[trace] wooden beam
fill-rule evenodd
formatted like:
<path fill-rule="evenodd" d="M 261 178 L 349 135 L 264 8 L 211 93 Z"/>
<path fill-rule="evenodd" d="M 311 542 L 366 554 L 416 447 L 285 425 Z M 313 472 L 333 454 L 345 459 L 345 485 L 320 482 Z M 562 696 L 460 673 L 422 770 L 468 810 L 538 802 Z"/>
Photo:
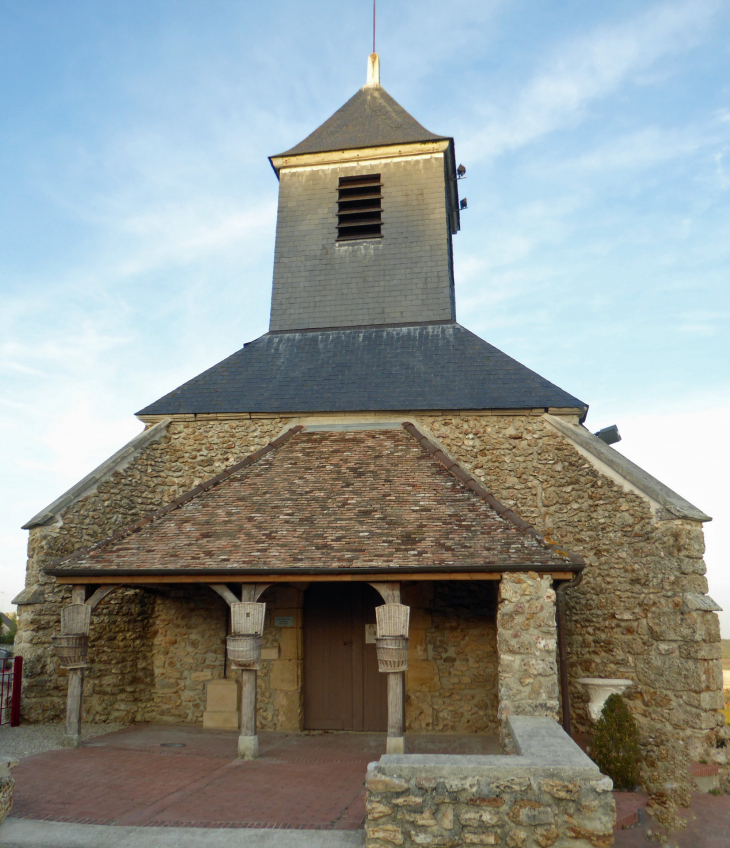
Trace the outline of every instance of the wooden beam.
<path fill-rule="evenodd" d="M 122 587 L 122 584 L 109 584 L 100 587 L 85 601 L 86 605 L 90 606 L 92 610 L 110 594 L 117 589 Z"/>
<path fill-rule="evenodd" d="M 86 584 L 80 584 L 75 580 L 72 586 L 72 597 L 71 602 L 74 604 L 81 604 L 85 603 L 86 597 Z"/>
<path fill-rule="evenodd" d="M 233 592 L 224 584 L 220 584 L 208 583 L 209 587 L 218 594 L 230 605 L 233 603 L 237 603 L 240 601 Z"/>
<path fill-rule="evenodd" d="M 199 583 L 203 584 L 246 583 L 259 583 L 264 578 L 271 584 L 278 583 L 345 582 L 370 582 L 380 575 L 368 574 L 308 574 L 299 576 L 290 574 L 250 575 L 214 573 L 195 575 L 132 575 L 123 577 L 124 585 L 130 587 L 137 584 L 150 586 L 154 585 Z M 502 572 L 431 572 L 407 573 L 396 575 L 391 572 L 379 578 L 381 582 L 448 581 L 499 581 L 502 576 Z M 65 577 L 59 575 L 55 578 L 60 585 L 79 585 L 120 584 L 120 575 L 97 575 L 86 577 Z M 571 579 L 576 572 L 570 571 L 540 571 L 541 576 L 548 575 L 557 580 Z M 511 570 L 504 573 L 519 573 Z"/>
<path fill-rule="evenodd" d="M 257 601 L 260 597 L 272 583 L 259 583 L 255 584 L 254 593 L 254 600 Z"/>
<path fill-rule="evenodd" d="M 400 583 L 391 582 L 371 582 L 370 584 L 381 596 L 386 604 L 399 604 L 401 600 Z"/>
<path fill-rule="evenodd" d="M 263 593 L 272 583 L 257 583 L 255 584 L 247 583 L 242 584 L 242 601 L 251 602 L 256 602 Z"/>

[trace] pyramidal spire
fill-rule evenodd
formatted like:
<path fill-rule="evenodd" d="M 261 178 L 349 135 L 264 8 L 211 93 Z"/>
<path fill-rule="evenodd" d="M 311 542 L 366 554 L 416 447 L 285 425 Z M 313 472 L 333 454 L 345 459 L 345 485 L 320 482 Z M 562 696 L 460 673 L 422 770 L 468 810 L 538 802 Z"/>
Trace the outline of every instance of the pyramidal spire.
<path fill-rule="evenodd" d="M 364 88 L 372 88 L 380 86 L 380 70 L 379 55 L 374 52 L 368 56 L 367 75 L 367 81 Z"/>

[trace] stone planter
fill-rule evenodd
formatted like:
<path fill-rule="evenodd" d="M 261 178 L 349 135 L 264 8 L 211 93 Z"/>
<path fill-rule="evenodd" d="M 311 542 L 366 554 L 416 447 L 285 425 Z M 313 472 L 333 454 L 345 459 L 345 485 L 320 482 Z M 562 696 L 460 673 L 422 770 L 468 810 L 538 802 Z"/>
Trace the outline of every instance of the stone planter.
<path fill-rule="evenodd" d="M 594 722 L 599 719 L 606 701 L 611 694 L 617 694 L 621 695 L 627 688 L 633 684 L 633 680 L 625 679 L 595 678 L 579 678 L 578 682 L 582 684 L 587 690 L 589 695 L 589 712 L 591 717 Z"/>

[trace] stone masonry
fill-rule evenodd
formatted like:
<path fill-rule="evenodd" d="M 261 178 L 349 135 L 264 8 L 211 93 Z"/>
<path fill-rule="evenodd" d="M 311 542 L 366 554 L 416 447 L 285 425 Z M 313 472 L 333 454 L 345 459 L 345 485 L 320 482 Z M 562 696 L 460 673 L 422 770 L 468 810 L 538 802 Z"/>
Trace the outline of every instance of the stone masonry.
<path fill-rule="evenodd" d="M 587 712 L 588 696 L 575 679 L 584 676 L 632 679 L 636 683 L 624 695 L 640 728 L 648 766 L 664 781 L 672 769 L 667 750 L 680 751 L 685 762 L 707 759 L 727 771 L 728 750 L 721 712 L 721 675 L 719 622 L 714 612 L 687 609 L 693 596 L 706 594 L 703 533 L 700 521 L 681 519 L 653 508 L 649 499 L 623 485 L 592 462 L 541 415 L 497 415 L 424 415 L 419 424 L 471 473 L 488 485 L 499 499 L 546 536 L 585 558 L 587 564 L 581 585 L 567 593 L 567 633 L 574 727 L 580 732 L 590 732 L 592 724 Z"/>
<path fill-rule="evenodd" d="M 23 718 L 27 721 L 57 721 L 63 717 L 65 708 L 65 672 L 60 669 L 50 650 L 51 636 L 60 630 L 60 608 L 70 602 L 70 586 L 61 586 L 41 570 L 43 565 L 78 548 L 85 547 L 149 513 L 269 442 L 283 427 L 281 418 L 253 420 L 171 422 L 163 439 L 148 444 L 132 461 L 115 471 L 65 509 L 57 521 L 30 529 L 26 585 L 43 590 L 44 603 L 19 606 L 18 650 L 24 657 Z M 84 687 L 84 720 L 143 721 L 151 719 L 153 676 L 153 645 L 158 627 L 155 617 L 155 594 L 147 590 L 130 589 L 115 592 L 93 612 L 89 660 Z"/>
<path fill-rule="evenodd" d="M 409 665 L 406 675 L 405 694 L 406 731 L 417 733 L 498 733 L 498 720 L 496 611 L 497 581 L 471 582 L 446 581 L 437 583 L 421 582 L 405 586 L 402 591 L 403 602 L 411 607 Z"/>
<path fill-rule="evenodd" d="M 499 717 L 502 730 L 503 747 L 509 748 L 510 735 L 506 729 L 506 719 L 511 715 L 545 716 L 557 719 L 559 714 L 556 650 L 557 643 L 555 609 L 556 597 L 551 578 L 530 572 L 525 574 L 505 574 L 500 582 L 497 621 L 497 649 L 499 660 Z"/>
<path fill-rule="evenodd" d="M 586 676 L 630 678 L 635 683 L 625 695 L 641 730 L 649 778 L 662 782 L 670 769 L 668 751 L 680 751 L 687 762 L 705 758 L 726 768 L 727 750 L 722 727 L 719 629 L 715 613 L 689 607 L 706 591 L 701 523 L 659 513 L 647 499 L 598 467 L 540 413 L 408 416 L 509 507 L 554 541 L 584 557 L 588 564 L 580 587 L 568 591 L 567 629 L 572 700 L 576 730 L 590 731 L 586 694 L 575 679 Z M 66 686 L 50 653 L 50 636 L 59 626 L 60 606 L 69 601 L 70 591 L 40 571 L 43 564 L 98 539 L 168 501 L 259 447 L 301 419 L 238 418 L 226 420 L 173 420 L 164 438 L 145 447 L 129 464 L 63 511 L 59 521 L 30 530 L 27 586 L 43 588 L 46 602 L 20 607 L 19 648 L 27 660 L 23 707 L 25 720 L 58 720 L 63 716 Z M 408 726 L 413 730 L 484 732 L 496 728 L 496 622 L 440 612 L 451 602 L 441 587 L 409 604 L 413 605 L 411 663 L 406 688 Z M 153 713 L 154 667 L 159 669 L 160 633 L 171 628 L 170 601 L 143 589 L 126 589 L 113 594 L 94 612 L 84 708 L 96 720 L 147 720 Z M 263 726 L 277 726 L 273 705 L 277 697 L 288 727 L 297 727 L 302 636 L 286 636 L 295 655 L 275 673 L 283 687 L 268 689 L 267 674 L 274 678 L 274 659 L 264 662 L 259 686 Z M 222 650 L 223 618 L 219 630 L 205 637 Z M 191 702 L 190 716 L 197 715 L 205 684 Z M 487 704 L 482 725 L 477 719 L 481 703 Z M 266 623 L 272 650 L 277 635 Z M 175 692 L 203 682 L 189 680 Z M 482 624 L 490 638 L 476 637 Z M 165 710 L 178 711 L 171 698 Z M 220 664 L 206 670 L 218 675 Z"/>
<path fill-rule="evenodd" d="M 558 845 L 574 848 L 608 848 L 614 844 L 615 806 L 611 791 L 613 785 L 550 718 L 512 717 L 507 722 L 512 744 L 519 756 L 483 756 L 453 757 L 446 755 L 385 756 L 368 767 L 366 782 L 366 848 L 380 848 L 428 846 L 434 848 L 456 848 L 460 846 L 502 846 L 506 848 L 551 848 Z"/>
<path fill-rule="evenodd" d="M 453 278 L 451 262 L 451 243 L 446 206 L 444 159 L 443 153 L 365 163 L 281 169 L 270 331 L 453 320 Z M 383 185 L 382 238 L 337 243 L 337 192 L 339 177 L 380 172 Z"/>

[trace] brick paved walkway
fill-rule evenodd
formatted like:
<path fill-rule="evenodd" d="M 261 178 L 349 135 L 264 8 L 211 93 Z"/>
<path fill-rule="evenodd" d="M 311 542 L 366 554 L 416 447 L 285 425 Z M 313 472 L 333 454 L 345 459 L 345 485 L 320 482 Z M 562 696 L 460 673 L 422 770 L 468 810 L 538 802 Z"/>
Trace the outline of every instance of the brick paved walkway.
<path fill-rule="evenodd" d="M 367 765 L 385 751 L 385 734 L 325 733 L 302 734 L 260 733 L 260 758 L 252 763 L 236 760 L 237 733 L 203 731 L 196 727 L 141 725 L 92 739 L 79 749 L 53 751 L 26 758 L 12 771 L 16 782 L 12 817 L 99 824 L 169 826 L 305 828 L 354 830 L 362 827 L 365 813 L 363 784 Z M 499 753 L 498 740 L 488 737 L 408 736 L 410 753 Z"/>
<path fill-rule="evenodd" d="M 645 848 L 652 845 L 661 845 L 667 848 L 730 848 L 730 795 L 717 796 L 696 793 L 692 797 L 691 808 L 680 812 L 688 821 L 686 829 L 672 832 L 666 841 L 660 843 L 646 840 L 648 832 L 657 830 L 656 823 L 646 815 L 645 806 L 646 796 L 637 794 L 633 796 L 628 793 L 615 793 L 617 804 L 617 812 L 625 814 L 636 809 L 640 810 L 639 822 L 627 828 L 615 830 L 615 848 Z"/>

